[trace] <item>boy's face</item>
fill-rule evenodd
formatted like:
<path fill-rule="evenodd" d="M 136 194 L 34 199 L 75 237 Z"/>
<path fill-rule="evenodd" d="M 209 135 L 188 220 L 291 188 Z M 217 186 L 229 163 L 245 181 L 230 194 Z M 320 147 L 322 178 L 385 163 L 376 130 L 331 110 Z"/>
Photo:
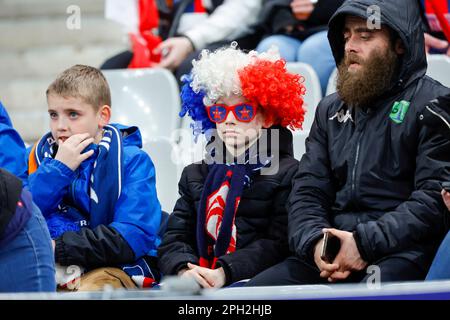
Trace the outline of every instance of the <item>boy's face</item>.
<path fill-rule="evenodd" d="M 224 142 L 228 149 L 232 149 L 236 150 L 244 147 L 247 140 L 250 145 L 257 139 L 264 124 L 264 117 L 259 108 L 255 117 L 255 118 L 249 122 L 244 122 L 237 120 L 233 112 L 229 112 L 225 120 L 225 121 L 216 124 L 217 131 L 219 136 Z M 217 104 L 222 104 L 230 106 L 248 102 L 244 97 L 236 95 L 231 95 L 227 97 L 223 97 L 217 101 Z"/>
<path fill-rule="evenodd" d="M 66 98 L 55 94 L 49 94 L 47 98 L 48 106 L 48 111 L 50 118 L 50 126 L 51 132 L 57 143 L 62 143 L 75 134 L 88 133 L 90 137 L 94 137 L 94 142 L 98 144 L 101 140 L 103 127 L 109 122 L 109 116 L 105 118 L 105 107 L 109 110 L 109 106 L 103 106 L 97 111 L 95 111 L 94 107 L 84 102 L 81 98 L 69 97 Z"/>

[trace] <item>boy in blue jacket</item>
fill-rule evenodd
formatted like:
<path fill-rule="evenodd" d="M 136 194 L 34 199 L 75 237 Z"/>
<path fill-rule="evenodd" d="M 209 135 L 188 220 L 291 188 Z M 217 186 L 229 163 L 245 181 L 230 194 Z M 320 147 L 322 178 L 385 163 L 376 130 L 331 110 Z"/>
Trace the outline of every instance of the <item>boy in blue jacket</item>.
<path fill-rule="evenodd" d="M 88 290 L 100 290 L 106 284 L 116 287 L 134 288 L 151 286 L 158 277 L 152 265 L 160 239 L 157 234 L 161 218 L 161 208 L 157 197 L 155 185 L 155 168 L 149 156 L 141 150 L 142 144 L 141 136 L 138 128 L 109 123 L 111 112 L 110 90 L 106 80 L 97 68 L 76 64 L 59 75 L 46 91 L 51 131 L 42 137 L 33 147 L 29 156 L 29 185 L 34 200 L 45 216 L 54 245 L 56 263 L 61 266 L 77 265 L 82 270 L 90 271 L 80 278 L 69 283 L 61 284 L 69 289 Z"/>
<path fill-rule="evenodd" d="M 13 127 L 12 123 L 6 110 L 0 100 L 0 145 L 2 146 L 3 150 L 0 163 L 2 168 L 7 170 L 15 175 L 25 181 L 27 177 L 26 168 L 27 168 L 25 158 L 26 151 L 25 146 L 21 137 Z"/>

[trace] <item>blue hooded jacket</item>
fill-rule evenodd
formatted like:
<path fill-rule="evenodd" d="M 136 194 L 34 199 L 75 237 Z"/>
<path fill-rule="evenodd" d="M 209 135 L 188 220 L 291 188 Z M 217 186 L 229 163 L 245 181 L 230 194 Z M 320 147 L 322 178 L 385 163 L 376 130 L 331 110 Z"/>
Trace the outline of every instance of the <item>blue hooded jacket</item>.
<path fill-rule="evenodd" d="M 26 181 L 27 176 L 26 174 L 27 168 L 24 156 L 26 152 L 25 146 L 20 136 L 14 128 L 5 108 L 0 101 L 0 144 L 1 148 L 0 157 L 0 177 L 2 186 L 0 192 L 2 199 L 0 217 L 0 248 L 4 246 L 16 236 L 20 232 L 31 216 L 32 208 L 31 197 L 26 189 L 20 192 L 22 188 L 22 183 Z M 20 207 L 16 206 L 19 196 L 24 206 Z M 21 181 L 15 177 L 21 178 L 22 182 Z"/>
<path fill-rule="evenodd" d="M 114 124 L 113 126 L 122 133 L 123 149 L 123 180 L 120 195 L 115 205 L 115 209 L 112 220 L 108 225 L 101 225 L 91 228 L 83 228 L 78 232 L 69 231 L 57 238 L 55 251 L 56 261 L 63 265 L 77 264 L 89 268 L 112 265 L 131 262 L 145 255 L 156 256 L 156 249 L 161 241 L 157 234 L 161 219 L 161 208 L 157 196 L 155 182 L 155 168 L 148 154 L 142 150 L 142 139 L 138 128 Z M 78 169 L 73 171 L 61 162 L 52 158 L 45 158 L 36 171 L 29 176 L 29 184 L 34 200 L 45 216 L 54 212 L 62 203 L 71 205 L 88 217 L 90 216 L 90 180 L 98 149 L 98 145 L 91 145 L 95 152 L 93 156 L 82 162 Z"/>
<path fill-rule="evenodd" d="M 2 103 L 0 101 L 0 145 L 2 149 L 2 153 L 0 159 L 0 167 L 19 177 L 25 182 L 27 175 L 27 164 L 25 159 L 26 153 L 26 149 L 23 141 L 17 131 L 13 128 L 12 123 Z"/>

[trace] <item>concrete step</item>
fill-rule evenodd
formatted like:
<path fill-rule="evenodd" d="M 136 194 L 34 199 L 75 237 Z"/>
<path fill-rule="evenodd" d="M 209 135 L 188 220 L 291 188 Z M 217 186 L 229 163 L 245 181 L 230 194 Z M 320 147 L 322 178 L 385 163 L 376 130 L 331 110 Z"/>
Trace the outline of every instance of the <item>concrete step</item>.
<path fill-rule="evenodd" d="M 14 110 L 10 111 L 8 110 L 12 122 L 14 127 L 18 132 L 27 145 L 30 145 L 37 141 L 44 134 L 49 131 L 49 117 L 47 112 L 41 111 L 36 111 L 26 112 Z"/>
<path fill-rule="evenodd" d="M 41 78 L 50 76 L 54 77 L 65 69 L 75 64 L 85 64 L 98 67 L 108 58 L 127 49 L 125 45 L 106 44 L 94 45 L 96 44 L 82 47 L 71 45 L 65 45 L 41 47 L 37 47 L 17 53 L 10 51 L 4 51 L 0 50 L 0 81 L 23 77 Z"/>
<path fill-rule="evenodd" d="M 45 92 L 48 86 L 53 79 L 51 76 L 47 78 L 33 79 L 16 79 L 7 82 L 3 81 L 0 82 L 0 99 L 7 110 L 16 129 L 25 141 L 29 142 L 33 142 L 49 130 L 49 118 L 47 110 L 47 106 Z"/>
<path fill-rule="evenodd" d="M 69 29 L 66 24 L 66 16 L 46 18 L 42 17 L 25 19 L 0 19 L 0 47 L 3 50 L 16 51 L 23 50 L 34 47 L 42 47 L 56 45 L 54 44 L 62 45 L 83 46 L 89 44 L 97 44 L 122 45 L 126 44 L 127 37 L 124 33 L 122 27 L 117 23 L 106 19 L 102 16 L 94 15 L 82 15 L 80 25 L 80 29 Z"/>
<path fill-rule="evenodd" d="M 9 112 L 15 110 L 22 112 L 29 112 L 42 110 L 46 112 L 47 109 L 45 93 L 49 85 L 54 79 L 54 77 L 48 77 L 44 78 L 23 78 L 13 79 L 9 81 L 0 81 L 0 99 Z"/>
<path fill-rule="evenodd" d="M 66 10 L 72 5 L 75 5 L 79 7 L 82 14 L 85 13 L 93 13 L 102 14 L 104 10 L 104 0 L 41 0 L 37 1 L 29 0 L 0 0 L 0 18 L 19 18 L 24 17 L 47 16 L 67 15 Z"/>

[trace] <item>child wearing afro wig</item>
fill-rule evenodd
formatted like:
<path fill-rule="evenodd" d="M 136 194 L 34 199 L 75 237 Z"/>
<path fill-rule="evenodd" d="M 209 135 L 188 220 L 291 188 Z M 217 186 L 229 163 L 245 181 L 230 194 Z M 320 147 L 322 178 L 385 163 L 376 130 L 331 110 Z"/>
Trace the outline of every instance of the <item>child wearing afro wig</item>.
<path fill-rule="evenodd" d="M 288 73 L 284 62 L 274 50 L 259 54 L 255 51 L 247 53 L 240 50 L 233 45 L 210 52 L 204 50 L 197 61 L 193 61 L 193 71 L 183 79 L 181 116 L 187 114 L 195 121 L 192 126 L 196 140 L 203 133 L 207 139 L 205 160 L 185 167 L 179 183 L 180 196 L 169 219 L 167 229 L 158 251 L 159 265 L 163 274 L 191 277 L 203 288 L 220 288 L 244 279 L 249 279 L 288 256 L 286 202 L 291 189 L 291 182 L 299 163 L 293 156 L 292 134 L 288 127 L 293 130 L 301 128 L 304 117 L 303 98 L 305 90 L 301 76 Z"/>

